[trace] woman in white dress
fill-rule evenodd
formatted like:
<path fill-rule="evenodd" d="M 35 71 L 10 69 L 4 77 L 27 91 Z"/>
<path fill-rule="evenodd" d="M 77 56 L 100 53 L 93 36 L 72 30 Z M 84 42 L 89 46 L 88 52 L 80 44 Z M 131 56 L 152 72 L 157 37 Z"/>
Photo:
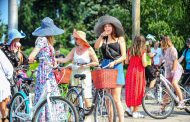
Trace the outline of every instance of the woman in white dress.
<path fill-rule="evenodd" d="M 9 60 L 8 59 L 2 51 L 1 49 L 0 51 L 0 111 L 2 115 L 2 120 L 3 122 L 6 118 L 6 108 L 7 110 L 6 106 L 10 99 L 9 98 L 11 95 L 10 84 L 8 80 L 9 78 L 10 80 L 13 74 L 13 67 Z"/>

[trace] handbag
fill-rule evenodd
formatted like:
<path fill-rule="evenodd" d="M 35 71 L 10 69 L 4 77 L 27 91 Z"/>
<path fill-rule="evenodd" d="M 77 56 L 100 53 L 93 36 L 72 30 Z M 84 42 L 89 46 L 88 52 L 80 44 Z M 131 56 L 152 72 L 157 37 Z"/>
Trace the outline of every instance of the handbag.
<path fill-rule="evenodd" d="M 106 52 L 109 56 L 110 58 L 114 60 L 118 59 L 121 55 L 116 51 L 108 46 L 107 42 L 108 38 L 106 38 Z"/>
<path fill-rule="evenodd" d="M 64 68 L 60 69 L 57 69 L 52 72 L 54 73 L 57 84 L 69 84 L 70 80 L 70 78 L 72 71 L 70 68 Z"/>

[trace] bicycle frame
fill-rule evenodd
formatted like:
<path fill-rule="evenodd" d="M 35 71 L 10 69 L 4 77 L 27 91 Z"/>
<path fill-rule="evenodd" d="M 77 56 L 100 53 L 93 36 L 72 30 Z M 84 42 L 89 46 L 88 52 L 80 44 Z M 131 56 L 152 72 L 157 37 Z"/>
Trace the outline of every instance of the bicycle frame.
<path fill-rule="evenodd" d="M 179 103 L 179 99 L 178 98 L 175 94 L 172 89 L 174 89 L 172 85 L 169 80 L 168 80 L 161 74 L 160 73 L 160 77 L 159 77 L 162 82 L 168 91 L 169 93 L 176 102 Z M 190 97 L 190 92 L 189 94 L 184 88 L 180 86 L 180 88 L 184 90 L 185 91 L 186 91 L 186 92 Z M 190 98 L 186 98 L 188 99 L 184 99 L 183 101 L 187 101 L 190 100 Z"/>
<path fill-rule="evenodd" d="M 21 102 L 16 109 L 15 112 L 16 113 L 19 115 L 20 114 L 21 116 L 14 115 L 21 119 L 26 121 L 27 120 L 32 120 L 32 119 L 34 115 L 34 114 L 39 106 L 43 103 L 43 101 L 47 100 L 49 110 L 50 110 L 51 112 L 52 108 L 50 101 L 50 97 L 51 91 L 53 91 L 55 88 L 52 90 L 51 89 L 50 84 L 49 80 L 50 82 L 50 79 L 48 77 L 52 70 L 50 71 L 45 75 L 47 76 L 46 79 L 46 84 L 44 85 L 47 85 L 43 87 L 47 89 L 43 90 L 43 91 L 40 97 L 38 102 L 37 102 L 35 106 L 32 105 L 31 100 L 28 95 L 26 98 L 24 97 L 25 98 L 24 101 Z M 26 104 L 28 107 L 29 105 L 29 109 L 28 113 L 20 113 L 16 111 L 20 108 L 19 107 L 25 102 L 30 104 Z M 53 120 L 52 114 L 50 111 L 50 120 Z M 26 94 L 24 92 L 22 93 L 25 94 L 26 97 Z"/>
<path fill-rule="evenodd" d="M 21 102 L 16 109 L 15 112 L 19 114 L 18 115 L 20 114 L 21 116 L 14 115 L 17 117 L 21 119 L 26 121 L 27 120 L 32 120 L 32 118 L 34 114 L 37 109 L 41 104 L 41 103 L 47 99 L 48 105 L 50 111 L 52 110 L 50 102 L 50 95 L 51 91 L 49 81 L 48 79 L 46 83 L 47 85 L 47 89 L 43 91 L 41 97 L 40 97 L 38 102 L 37 102 L 35 106 L 30 105 L 33 103 L 29 102 L 30 100 L 28 95 L 24 100 L 24 101 Z M 29 107 L 28 113 L 24 114 L 26 113 L 21 113 L 17 112 L 17 111 L 24 102 L 27 102 Z M 27 95 L 23 92 L 22 95 L 23 93 L 25 97 Z M 51 116 L 51 120 L 52 119 L 52 115 L 49 116 Z M 51 114 L 51 112 L 49 113 Z"/>

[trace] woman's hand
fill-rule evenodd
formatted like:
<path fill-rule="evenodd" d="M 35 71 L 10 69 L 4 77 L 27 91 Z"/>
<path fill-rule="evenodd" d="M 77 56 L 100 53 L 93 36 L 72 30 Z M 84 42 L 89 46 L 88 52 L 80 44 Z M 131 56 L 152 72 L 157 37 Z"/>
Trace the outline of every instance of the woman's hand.
<path fill-rule="evenodd" d="M 102 37 L 108 36 L 108 35 L 105 30 L 100 36 L 100 37 L 104 38 Z"/>
<path fill-rule="evenodd" d="M 109 63 L 109 68 L 113 68 L 115 64 L 114 60 L 113 62 Z"/>

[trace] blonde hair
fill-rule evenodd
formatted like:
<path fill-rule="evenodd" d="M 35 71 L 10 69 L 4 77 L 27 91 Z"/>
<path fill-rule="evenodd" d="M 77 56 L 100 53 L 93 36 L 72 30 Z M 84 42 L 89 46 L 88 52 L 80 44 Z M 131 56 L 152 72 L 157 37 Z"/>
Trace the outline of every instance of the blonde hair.
<path fill-rule="evenodd" d="M 130 52 L 132 56 L 141 56 L 144 51 L 145 53 L 146 49 L 146 41 L 144 37 L 145 36 L 139 35 L 137 36 L 135 36 L 133 43 L 130 49 Z"/>
<path fill-rule="evenodd" d="M 48 36 L 46 37 L 50 45 L 51 44 L 53 46 L 55 41 L 54 36 Z"/>
<path fill-rule="evenodd" d="M 172 42 L 169 37 L 170 36 L 164 36 L 162 37 L 161 38 L 161 47 L 164 49 L 166 49 L 173 46 Z"/>

